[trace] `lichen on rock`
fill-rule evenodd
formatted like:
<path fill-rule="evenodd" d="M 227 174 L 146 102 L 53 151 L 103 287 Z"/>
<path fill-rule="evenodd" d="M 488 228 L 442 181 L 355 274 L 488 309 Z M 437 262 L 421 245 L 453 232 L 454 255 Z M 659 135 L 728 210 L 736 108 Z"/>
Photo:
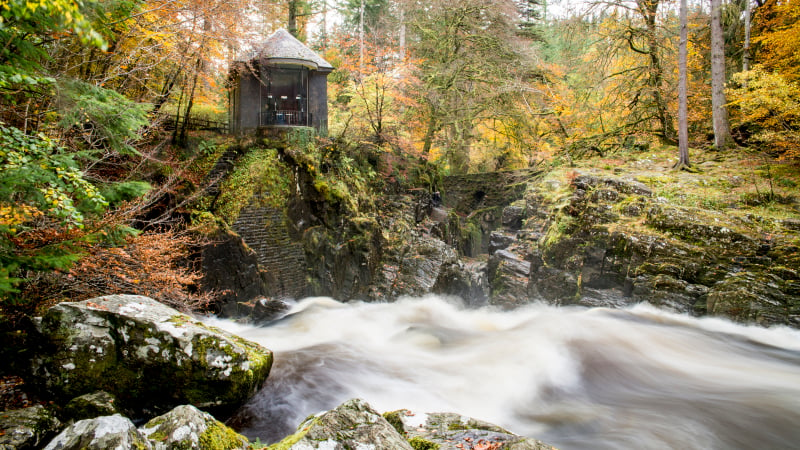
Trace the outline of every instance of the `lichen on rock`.
<path fill-rule="evenodd" d="M 190 449 L 209 450 L 225 450 L 242 449 L 248 447 L 248 440 L 217 420 L 209 414 L 201 411 L 190 405 L 181 405 L 169 412 L 153 419 L 139 429 L 142 434 L 150 441 L 154 450 Z"/>
<path fill-rule="evenodd" d="M 361 449 L 365 450 L 372 449 L 413 450 L 409 444 L 383 416 L 361 399 L 352 399 L 332 410 L 309 417 L 298 428 L 298 432 L 271 446 L 270 450 L 335 449 L 340 448 Z"/>
<path fill-rule="evenodd" d="M 7 450 L 20 450 L 40 448 L 43 444 L 59 430 L 62 425 L 51 410 L 41 405 L 15 410 L 0 412 L 0 449 Z"/>
<path fill-rule="evenodd" d="M 392 413 L 395 419 L 402 421 L 402 428 L 406 431 L 409 443 L 416 450 L 436 449 L 441 450 L 458 450 L 468 448 L 479 448 L 533 450 L 555 450 L 552 446 L 537 440 L 516 435 L 499 426 L 473 418 L 453 413 L 416 413 L 406 410 L 401 410 Z"/>
<path fill-rule="evenodd" d="M 147 297 L 127 295 L 112 295 L 75 303 L 61 303 L 49 309 L 42 319 L 41 333 L 45 351 L 32 361 L 33 371 L 42 387 L 62 401 L 101 389 L 113 394 L 124 407 L 139 415 L 152 416 L 152 412 L 163 412 L 177 405 L 190 403 L 200 407 L 227 412 L 240 405 L 256 392 L 268 374 L 272 363 L 272 353 L 256 344 L 214 328 Z"/>
<path fill-rule="evenodd" d="M 116 406 L 116 398 L 110 393 L 103 391 L 99 391 L 79 396 L 69 401 L 64 408 L 64 414 L 71 420 L 78 420 L 89 419 L 101 416 L 108 416 L 116 414 L 120 412 Z"/>
<path fill-rule="evenodd" d="M 140 433 L 129 419 L 117 414 L 109 416 L 103 416 L 92 419 L 81 420 L 67 427 L 46 446 L 43 450 L 151 450 L 152 448 L 148 440 Z"/>

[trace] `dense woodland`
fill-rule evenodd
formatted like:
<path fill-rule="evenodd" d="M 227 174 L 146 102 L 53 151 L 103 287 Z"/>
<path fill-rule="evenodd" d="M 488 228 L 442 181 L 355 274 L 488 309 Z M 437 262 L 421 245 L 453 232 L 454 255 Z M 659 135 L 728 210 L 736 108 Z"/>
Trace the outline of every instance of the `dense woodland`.
<path fill-rule="evenodd" d="M 187 116 L 227 121 L 227 63 L 254 43 L 284 26 L 338 68 L 329 77 L 330 119 L 326 145 L 368 149 L 385 160 L 382 180 L 402 181 L 408 175 L 391 161 L 422 161 L 444 174 L 517 169 L 543 164 L 569 164 L 580 159 L 663 146 L 674 147 L 675 169 L 693 170 L 692 149 L 755 150 L 794 168 L 800 161 L 800 0 L 719 1 L 604 0 L 548 5 L 545 0 L 424 1 L 400 0 L 103 0 L 10 0 L 0 6 L 0 300 L 6 322 L 63 299 L 79 299 L 110 292 L 138 292 L 184 307 L 202 307 L 210 298 L 196 290 L 197 274 L 182 262 L 202 239 L 191 229 L 204 226 L 187 206 L 186 189 L 203 181 L 191 162 L 204 158 L 214 148 L 187 129 Z"/>

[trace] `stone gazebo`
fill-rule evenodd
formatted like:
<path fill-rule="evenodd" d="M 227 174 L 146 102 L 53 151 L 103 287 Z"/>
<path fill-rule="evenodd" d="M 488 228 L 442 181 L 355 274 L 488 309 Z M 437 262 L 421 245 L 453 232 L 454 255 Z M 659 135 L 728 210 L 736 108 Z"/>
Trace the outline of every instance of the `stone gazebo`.
<path fill-rule="evenodd" d="M 328 113 L 327 104 L 327 75 L 334 69 L 331 65 L 285 30 L 280 29 L 248 53 L 237 58 L 232 65 L 229 75 L 229 121 L 231 132 L 239 134 L 256 132 L 260 129 L 309 126 L 323 134 L 327 132 Z"/>

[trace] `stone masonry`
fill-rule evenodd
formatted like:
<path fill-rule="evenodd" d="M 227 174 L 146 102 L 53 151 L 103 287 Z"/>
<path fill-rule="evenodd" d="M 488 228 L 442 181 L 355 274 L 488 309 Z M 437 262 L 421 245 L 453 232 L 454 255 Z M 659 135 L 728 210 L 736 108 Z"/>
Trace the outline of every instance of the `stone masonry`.
<path fill-rule="evenodd" d="M 270 278 L 277 281 L 276 286 L 270 286 L 270 291 L 279 298 L 303 298 L 306 294 L 306 261 L 303 249 L 301 244 L 292 240 L 288 233 L 285 213 L 280 209 L 260 206 L 252 204 L 242 210 L 233 228 L 250 248 L 257 253 L 259 266 L 269 272 Z"/>

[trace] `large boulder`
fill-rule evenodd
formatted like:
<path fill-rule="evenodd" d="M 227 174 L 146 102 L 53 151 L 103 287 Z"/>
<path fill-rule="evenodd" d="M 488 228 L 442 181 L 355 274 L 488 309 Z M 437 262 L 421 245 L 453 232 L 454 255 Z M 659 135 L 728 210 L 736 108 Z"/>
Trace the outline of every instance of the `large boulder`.
<path fill-rule="evenodd" d="M 383 268 L 384 286 L 380 287 L 388 297 L 396 297 L 402 295 L 424 295 L 433 291 L 441 276 L 445 277 L 438 285 L 448 282 L 445 278 L 453 276 L 452 270 L 458 263 L 458 258 L 455 249 L 439 239 L 425 235 L 421 236 L 410 236 L 408 241 L 401 243 L 399 247 L 389 251 L 398 253 L 385 262 Z"/>
<path fill-rule="evenodd" d="M 15 410 L 7 411 L 0 413 L 0 449 L 7 450 L 16 450 L 35 449 L 39 448 L 62 427 L 61 423 L 49 409 L 41 405 Z"/>
<path fill-rule="evenodd" d="M 151 416 L 182 404 L 189 404 L 223 413 L 232 411 L 254 394 L 268 375 L 272 362 L 271 352 L 255 344 L 205 324 L 147 297 L 127 295 L 112 295 L 75 303 L 61 303 L 48 310 L 41 322 L 42 350 L 31 363 L 39 384 L 58 400 L 65 401 L 82 394 L 104 390 L 116 396 L 122 407 L 138 415 Z"/>
<path fill-rule="evenodd" d="M 209 450 L 228 450 L 249 448 L 249 444 L 246 438 L 240 435 L 207 413 L 201 411 L 190 405 L 181 405 L 169 412 L 153 419 L 143 426 L 139 430 L 151 443 L 154 450 L 190 449 Z"/>
<path fill-rule="evenodd" d="M 490 304 L 506 308 L 512 308 L 529 302 L 528 291 L 528 285 L 531 268 L 531 263 L 518 254 L 508 250 L 498 250 L 489 258 L 488 267 L 488 276 L 491 287 L 491 293 Z"/>
<path fill-rule="evenodd" d="M 510 450 L 555 450 L 554 447 L 537 440 L 516 435 L 498 426 L 472 418 L 452 413 L 413 413 L 407 410 L 401 410 L 383 414 L 395 428 L 399 432 L 405 436 L 414 449 L 463 450 L 463 449 Z"/>
<path fill-rule="evenodd" d="M 117 415 L 99 417 L 92 419 L 81 420 L 66 428 L 47 445 L 43 450 L 95 450 L 122 449 L 151 450 L 152 447 L 147 439 L 140 433 L 129 419 L 117 414 Z"/>
<path fill-rule="evenodd" d="M 451 264 L 443 267 L 432 290 L 435 293 L 445 295 L 451 295 L 459 297 L 464 301 L 465 305 L 472 307 L 478 307 L 486 305 L 488 301 L 489 289 L 489 285 L 487 273 L 487 265 L 485 261 L 464 257 L 455 264 Z"/>
<path fill-rule="evenodd" d="M 85 394 L 70 400 L 64 408 L 63 415 L 72 420 L 78 420 L 89 419 L 101 416 L 108 416 L 120 413 L 116 405 L 116 398 L 108 392 L 102 391 L 98 391 L 89 394 Z"/>
<path fill-rule="evenodd" d="M 296 433 L 287 437 L 275 446 L 280 449 L 291 450 L 336 449 L 375 449 L 412 450 L 411 445 L 396 430 L 388 421 L 365 402 L 359 399 L 352 399 L 332 410 L 309 417 L 298 428 Z"/>

